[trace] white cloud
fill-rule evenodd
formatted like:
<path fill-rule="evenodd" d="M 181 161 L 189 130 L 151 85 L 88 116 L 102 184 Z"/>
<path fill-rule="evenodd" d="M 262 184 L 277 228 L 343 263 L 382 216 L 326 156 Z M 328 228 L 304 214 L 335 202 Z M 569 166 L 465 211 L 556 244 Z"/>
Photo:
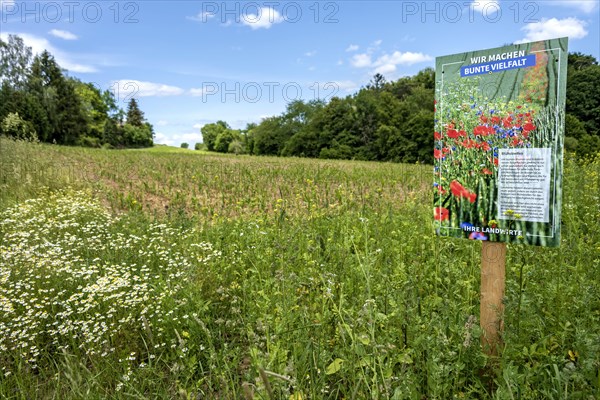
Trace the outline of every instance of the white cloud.
<path fill-rule="evenodd" d="M 310 52 L 306 52 L 304 55 L 307 57 L 311 57 L 317 54 L 317 52 L 315 51 L 308 51 Z"/>
<path fill-rule="evenodd" d="M 599 4 L 598 0 L 558 0 L 556 1 L 549 2 L 549 5 L 555 5 L 569 7 L 577 9 L 586 13 L 590 13 L 596 10 Z"/>
<path fill-rule="evenodd" d="M 385 54 L 381 56 L 374 61 L 371 60 L 371 56 L 368 54 L 356 54 L 350 61 L 353 66 L 357 68 L 374 68 L 373 72 L 376 73 L 387 74 L 395 72 L 398 65 L 411 65 L 432 60 L 431 56 L 422 53 L 406 52 L 395 51 L 390 54 Z"/>
<path fill-rule="evenodd" d="M 200 129 L 206 124 L 199 123 L 197 123 L 193 125 L 193 128 L 196 129 Z"/>
<path fill-rule="evenodd" d="M 352 44 L 351 45 L 350 44 L 346 50 L 346 52 L 353 52 L 358 50 L 360 46 Z"/>
<path fill-rule="evenodd" d="M 471 7 L 475 10 L 483 14 L 490 15 L 494 14 L 500 10 L 501 10 L 501 6 L 497 0 L 475 0 L 471 3 Z"/>
<path fill-rule="evenodd" d="M 169 137 L 165 134 L 161 132 L 155 132 L 154 139 L 154 143 L 156 144 L 160 144 L 173 145 L 173 143 L 170 137 Z"/>
<path fill-rule="evenodd" d="M 417 63 L 428 61 L 432 60 L 432 57 L 422 53 L 404 52 L 404 53 L 396 51 L 390 55 L 386 54 L 378 58 L 375 64 L 376 66 L 388 64 L 392 64 L 411 65 Z"/>
<path fill-rule="evenodd" d="M 215 13 L 204 11 L 205 12 L 201 12 L 194 16 L 188 16 L 185 18 L 194 21 L 202 22 L 206 22 L 210 19 L 214 18 L 215 17 Z"/>
<path fill-rule="evenodd" d="M 57 63 L 63 68 L 67 69 L 68 71 L 82 73 L 90 73 L 97 72 L 96 68 L 90 65 L 81 64 L 73 60 L 73 56 L 62 51 L 54 47 L 47 39 L 34 35 L 23 33 L 8 33 L 0 33 L 0 38 L 5 41 L 8 40 L 8 34 L 15 34 L 22 38 L 25 45 L 31 47 L 33 55 L 40 54 L 45 50 L 46 50 L 53 55 Z"/>
<path fill-rule="evenodd" d="M 397 68 L 395 64 L 393 64 L 387 63 L 389 64 L 384 64 L 376 68 L 373 72 L 376 74 L 378 73 L 383 75 L 387 75 L 392 73 L 396 71 Z"/>
<path fill-rule="evenodd" d="M 171 136 L 166 134 L 162 132 L 155 132 L 154 135 L 154 143 L 157 144 L 165 144 L 168 146 L 178 146 L 182 143 L 180 142 L 176 144 L 175 145 L 175 141 Z"/>
<path fill-rule="evenodd" d="M 258 14 L 251 13 L 241 14 L 241 22 L 245 25 L 250 27 L 254 30 L 262 28 L 269 29 L 272 25 L 283 22 L 284 19 L 277 10 L 269 7 L 258 7 Z"/>
<path fill-rule="evenodd" d="M 191 88 L 189 92 L 192 96 L 197 97 L 203 96 L 205 92 L 205 89 L 203 88 Z"/>
<path fill-rule="evenodd" d="M 379 47 L 381 45 L 382 41 L 381 39 L 374 41 L 373 44 L 375 47 Z"/>
<path fill-rule="evenodd" d="M 515 44 L 543 40 L 552 39 L 562 37 L 568 37 L 571 39 L 580 39 L 586 36 L 588 33 L 585 28 L 586 22 L 571 17 L 559 20 L 555 18 L 545 19 L 545 18 L 538 22 L 530 23 L 521 28 L 526 34 L 524 38 L 515 42 Z"/>
<path fill-rule="evenodd" d="M 49 35 L 50 34 L 56 37 L 66 40 L 77 40 L 78 36 L 68 31 L 55 29 L 53 29 L 49 31 Z"/>
<path fill-rule="evenodd" d="M 371 60 L 371 56 L 368 54 L 363 53 L 361 54 L 355 54 L 350 61 L 351 65 L 357 68 L 360 68 L 367 67 L 371 66 L 372 61 Z"/>
<path fill-rule="evenodd" d="M 113 81 L 111 85 L 117 84 L 119 92 L 128 97 L 150 97 L 175 96 L 183 94 L 184 90 L 178 87 L 157 83 L 144 81 L 121 79 L 123 80 Z"/>
<path fill-rule="evenodd" d="M 168 125 L 168 121 L 164 120 L 159 120 L 156 124 L 156 126 L 164 126 Z"/>

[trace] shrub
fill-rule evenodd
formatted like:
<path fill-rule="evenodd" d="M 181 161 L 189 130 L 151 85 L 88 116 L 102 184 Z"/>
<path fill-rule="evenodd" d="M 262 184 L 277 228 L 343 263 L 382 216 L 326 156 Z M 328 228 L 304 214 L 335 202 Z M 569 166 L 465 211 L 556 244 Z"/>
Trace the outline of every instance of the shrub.
<path fill-rule="evenodd" d="M 0 124 L 0 133 L 1 133 L 7 136 L 28 141 L 37 142 L 38 138 L 37 134 L 31 122 L 23 120 L 18 113 L 9 113 Z"/>
<path fill-rule="evenodd" d="M 245 151 L 244 144 L 239 140 L 234 140 L 229 144 L 228 148 L 228 152 L 231 153 L 238 155 L 239 154 L 243 154 Z"/>

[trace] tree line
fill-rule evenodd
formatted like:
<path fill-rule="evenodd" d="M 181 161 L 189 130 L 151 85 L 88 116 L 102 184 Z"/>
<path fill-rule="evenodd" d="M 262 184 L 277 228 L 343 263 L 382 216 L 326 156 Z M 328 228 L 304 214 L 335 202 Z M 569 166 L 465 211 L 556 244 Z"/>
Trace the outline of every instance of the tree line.
<path fill-rule="evenodd" d="M 27 47 L 19 36 L 9 35 L 6 42 L 0 40 L 0 134 L 25 139 L 67 145 L 79 145 L 93 147 L 145 147 L 152 146 L 154 133 L 152 125 L 145 120 L 144 114 L 140 109 L 136 99 L 132 98 L 128 103 L 126 112 L 119 107 L 113 93 L 107 90 L 101 91 L 91 83 L 87 83 L 66 74 L 57 63 L 52 54 L 45 50 L 41 54 L 33 56 L 31 48 Z"/>
<path fill-rule="evenodd" d="M 356 93 L 345 97 L 335 97 L 327 102 L 320 100 L 291 102 L 281 114 L 263 119 L 260 123 L 250 123 L 243 129 L 232 129 L 225 120 L 204 125 L 201 130 L 205 150 L 227 153 L 321 158 L 432 163 L 435 73 L 430 67 L 413 75 L 389 82 L 380 74 L 376 74 L 371 81 Z M 67 75 L 47 50 L 35 56 L 19 36 L 9 35 L 6 43 L 0 39 L 0 134 L 52 143 L 98 147 L 144 147 L 153 145 L 154 128 L 145 118 L 135 98 L 130 99 L 125 112 L 118 106 L 114 94 L 108 90 L 102 91 L 93 85 Z M 568 57 L 565 148 L 583 155 L 597 152 L 600 147 L 600 66 L 594 56 L 572 53 Z"/>
<path fill-rule="evenodd" d="M 201 129 L 205 149 L 209 151 L 263 155 L 403 162 L 416 162 L 433 163 L 433 136 L 435 73 L 433 69 L 427 68 L 414 75 L 389 82 L 380 74 L 376 74 L 367 85 L 354 94 L 342 98 L 334 97 L 328 103 L 318 100 L 305 102 L 301 100 L 290 102 L 283 114 L 263 119 L 259 124 L 251 123 L 241 130 L 232 129 L 224 120 L 204 125 Z M 600 148 L 600 66 L 593 56 L 571 53 L 568 58 L 567 98 L 566 105 L 566 148 L 583 156 L 597 152 Z"/>
<path fill-rule="evenodd" d="M 203 125 L 201 132 L 206 150 L 210 151 L 267 155 L 308 157 L 317 158 L 371 160 L 406 162 L 430 162 L 433 145 L 433 121 L 434 117 L 433 100 L 435 78 L 433 69 L 428 68 L 411 77 L 405 77 L 393 82 L 387 82 L 381 74 L 376 74 L 369 83 L 355 94 L 343 98 L 333 97 L 328 103 L 321 100 L 304 101 L 298 100 L 290 102 L 282 114 L 264 119 L 258 124 L 251 123 L 241 130 L 234 130 L 224 121 Z"/>

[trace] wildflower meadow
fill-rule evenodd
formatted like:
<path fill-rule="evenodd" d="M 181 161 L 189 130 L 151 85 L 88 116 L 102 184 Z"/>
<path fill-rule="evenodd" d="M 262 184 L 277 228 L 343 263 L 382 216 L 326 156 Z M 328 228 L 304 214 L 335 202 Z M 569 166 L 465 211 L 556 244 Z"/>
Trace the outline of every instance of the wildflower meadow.
<path fill-rule="evenodd" d="M 503 346 L 497 359 L 482 351 L 478 317 L 481 242 L 435 236 L 431 211 L 431 166 L 404 164 L 219 155 L 164 147 L 123 151 L 63 147 L 0 138 L 0 399 L 387 399 L 597 399 L 600 393 L 600 197 L 600 155 L 584 160 L 565 155 L 561 245 L 560 249 L 508 244 Z M 437 210 L 437 225 L 451 223 L 456 213 L 473 218 L 489 218 L 483 189 L 495 171 L 493 148 L 500 143 L 530 143 L 539 137 L 543 108 L 516 100 L 503 105 L 461 102 L 455 124 L 439 127 L 437 144 L 446 178 L 434 189 L 448 211 Z M 473 176 L 452 177 L 454 162 L 473 164 Z"/>

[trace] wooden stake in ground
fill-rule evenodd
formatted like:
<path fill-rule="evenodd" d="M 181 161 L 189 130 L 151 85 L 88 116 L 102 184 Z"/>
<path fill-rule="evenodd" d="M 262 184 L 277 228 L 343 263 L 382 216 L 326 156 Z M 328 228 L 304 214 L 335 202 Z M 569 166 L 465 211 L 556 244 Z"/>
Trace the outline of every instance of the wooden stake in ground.
<path fill-rule="evenodd" d="M 480 325 L 483 331 L 481 342 L 484 349 L 488 354 L 494 356 L 498 354 L 498 349 L 502 344 L 501 336 L 503 329 L 503 315 L 504 309 L 503 300 L 505 289 L 505 275 L 506 243 L 500 242 L 492 242 L 484 241 L 482 244 L 481 288 L 480 313 Z"/>

